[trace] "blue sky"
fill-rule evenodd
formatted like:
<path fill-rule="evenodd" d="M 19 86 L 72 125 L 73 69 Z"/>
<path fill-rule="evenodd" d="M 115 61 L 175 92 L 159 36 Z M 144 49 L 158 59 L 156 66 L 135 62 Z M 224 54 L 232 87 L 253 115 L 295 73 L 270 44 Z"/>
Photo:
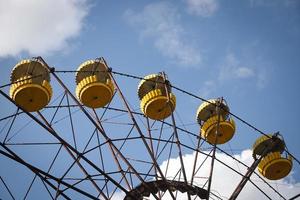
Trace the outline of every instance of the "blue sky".
<path fill-rule="evenodd" d="M 75 70 L 83 61 L 103 56 L 113 70 L 139 76 L 165 71 L 172 84 L 205 98 L 225 97 L 232 112 L 266 133 L 272 133 L 278 131 L 283 135 L 289 151 L 300 160 L 298 121 L 299 108 L 297 101 L 300 97 L 300 55 L 300 3 L 296 0 L 248 0 L 240 1 L 210 0 L 149 1 L 145 0 L 135 1 L 78 1 L 74 0 L 68 1 L 9 1 L 0 0 L 0 63 L 1 75 L 0 86 L 9 83 L 10 71 L 19 60 L 34 56 L 42 56 L 49 64 L 59 70 Z M 249 149 L 260 134 L 237 121 L 237 133 L 229 144 L 238 154 L 243 150 Z M 175 91 L 178 98 L 178 114 L 184 123 L 194 123 L 196 110 L 201 101 Z M 137 81 L 116 76 L 132 107 L 136 109 L 140 106 L 136 95 Z M 1 118 L 14 113 L 16 109 L 0 96 Z M 73 74 L 60 75 L 73 92 L 75 85 Z M 300 182 L 299 165 L 295 163 L 293 176 L 295 186 Z M 59 91 L 57 84 L 54 83 L 54 90 Z M 1 165 L 8 161 L 0 158 Z M 192 126 L 191 130 L 197 130 L 198 126 Z M 299 185 L 294 191 L 300 193 Z M 54 92 L 54 97 L 59 96 L 59 92 Z M 7 93 L 9 88 L 2 89 Z M 0 133 L 1 139 L 4 133 Z M 0 175 L 4 176 L 1 170 Z"/>

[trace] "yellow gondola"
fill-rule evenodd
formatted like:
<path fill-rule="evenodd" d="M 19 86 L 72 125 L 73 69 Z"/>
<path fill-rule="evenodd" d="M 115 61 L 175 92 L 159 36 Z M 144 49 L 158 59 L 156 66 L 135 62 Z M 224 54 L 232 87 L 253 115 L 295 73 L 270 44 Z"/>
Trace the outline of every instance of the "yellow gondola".
<path fill-rule="evenodd" d="M 27 59 L 20 62 L 13 68 L 10 79 L 13 84 L 11 85 L 10 90 L 10 97 L 20 106 L 28 112 L 32 112 L 37 111 L 43 108 L 50 102 L 52 95 L 52 89 L 50 83 L 50 75 L 48 69 L 44 65 L 44 64 L 39 61 L 35 59 Z"/>
<path fill-rule="evenodd" d="M 114 86 L 109 76 L 105 65 L 102 61 L 98 60 L 90 60 L 81 64 L 77 70 L 76 77 L 76 83 L 77 85 L 76 90 L 76 94 L 81 103 L 86 106 L 92 108 L 98 108 L 103 107 L 109 103 L 112 99 L 114 91 Z"/>
<path fill-rule="evenodd" d="M 218 125 L 218 115 L 214 115 L 205 121 L 201 129 L 201 136 L 206 139 L 209 143 L 214 144 L 216 141 L 216 144 L 223 144 L 227 142 L 232 138 L 234 134 L 236 129 L 234 120 L 230 118 L 231 119 L 224 119 L 222 115 L 220 115 L 219 128 Z M 216 139 L 217 136 L 217 141 Z"/>
<path fill-rule="evenodd" d="M 253 154 L 256 158 L 256 155 L 260 155 L 264 156 L 260 162 L 258 166 L 258 170 L 260 174 L 270 180 L 277 180 L 283 178 L 289 174 L 291 170 L 293 165 L 291 156 L 287 156 L 287 157 L 282 155 L 283 152 L 285 147 L 285 144 L 283 140 L 277 136 L 267 135 L 265 135 L 257 139 L 253 146 Z M 267 148 L 271 149 L 265 153 L 267 153 L 266 155 L 262 155 L 266 148 Z M 274 139 L 276 139 L 277 145 L 274 145 L 273 142 L 275 141 Z M 272 137 L 276 137 L 274 138 L 272 139 Z"/>
<path fill-rule="evenodd" d="M 253 149 L 253 154 L 256 158 L 257 155 L 262 155 L 264 151 L 266 148 L 270 148 L 273 142 L 272 137 L 275 137 L 271 134 L 266 134 L 268 135 L 264 135 L 258 138 L 255 142 L 252 149 Z M 284 151 L 285 145 L 284 141 L 277 136 L 275 136 L 277 140 L 277 145 L 273 147 L 272 152 L 278 152 L 282 153 Z"/>
<path fill-rule="evenodd" d="M 198 108 L 196 116 L 196 119 L 199 124 L 201 124 L 201 122 L 204 122 L 211 117 L 217 114 L 216 111 L 216 104 L 221 100 L 217 99 L 211 99 L 206 102 L 203 102 Z M 222 101 L 220 105 L 220 115 L 224 118 L 226 119 L 228 116 L 229 108 L 225 102 L 226 101 Z"/>
<path fill-rule="evenodd" d="M 176 105 L 176 99 L 175 94 L 171 93 L 171 89 L 169 85 L 166 85 L 163 76 L 160 74 L 152 74 L 145 77 L 140 83 L 138 89 L 138 95 L 140 100 L 141 100 L 140 104 L 141 110 L 146 116 L 154 120 L 161 120 L 166 118 L 170 116 L 175 109 Z"/>
<path fill-rule="evenodd" d="M 258 165 L 258 171 L 265 177 L 270 180 L 277 180 L 283 178 L 289 174 L 292 168 L 292 160 L 291 156 L 285 157 L 281 157 L 283 156 L 279 153 L 281 152 L 272 152 L 266 155 Z"/>

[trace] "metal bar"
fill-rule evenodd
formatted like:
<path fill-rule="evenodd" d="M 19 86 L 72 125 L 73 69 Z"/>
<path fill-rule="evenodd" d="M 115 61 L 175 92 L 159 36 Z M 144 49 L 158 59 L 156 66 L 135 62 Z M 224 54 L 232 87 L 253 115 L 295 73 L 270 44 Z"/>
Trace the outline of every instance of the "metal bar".
<path fill-rule="evenodd" d="M 104 58 L 101 58 L 101 59 L 104 63 L 106 67 L 109 72 L 109 75 L 115 86 L 127 110 L 130 117 L 135 125 L 136 128 L 141 137 L 142 140 L 146 148 L 146 149 L 150 156 L 153 162 L 153 163 L 157 169 L 162 178 L 162 179 L 166 181 L 166 179 L 163 174 L 152 152 L 151 151 L 150 147 L 149 147 L 144 135 L 141 130 L 133 115 L 131 110 L 125 98 L 116 81 L 112 75 L 108 66 Z M 173 199 L 175 200 L 175 198 L 173 194 L 170 189 L 169 187 L 168 190 Z M 155 197 L 156 198 L 158 199 L 159 198 Z"/>
<path fill-rule="evenodd" d="M 59 106 L 54 107 L 56 108 L 54 113 L 50 121 L 51 126 L 52 124 L 52 123 L 59 109 L 60 108 L 65 96 L 66 96 L 66 95 L 65 91 L 64 94 L 58 105 Z"/>
<path fill-rule="evenodd" d="M 54 200 L 54 198 L 49 189 L 44 181 L 44 180 L 41 179 L 42 183 L 50 196 L 52 200 Z M 63 196 L 63 195 L 62 194 L 62 196 Z M 24 200 L 25 200 L 25 199 L 24 198 Z"/>
<path fill-rule="evenodd" d="M 60 79 L 55 73 L 55 69 L 50 67 L 49 66 L 43 59 L 42 57 L 38 57 L 44 64 L 59 83 L 65 90 L 70 96 L 73 100 L 80 108 L 82 111 L 93 124 L 99 131 L 102 135 L 107 141 L 109 144 L 110 142 L 112 146 L 116 152 L 120 155 L 123 160 L 132 170 L 140 180 L 146 187 L 149 187 L 145 183 L 143 179 L 132 165 L 127 161 L 125 157 L 111 141 L 111 140 L 103 131 L 95 121 L 83 107 L 79 102 L 74 96 Z M 117 182 L 113 179 L 111 177 L 107 176 L 110 181 L 112 182 L 121 189 L 127 194 L 129 192 L 124 188 Z M 81 156 L 86 159 L 85 161 L 95 168 L 100 170 L 100 169 L 82 155 Z M 76 150 L 71 146 L 72 147 L 72 151 Z M 154 193 L 154 198 L 155 196 L 157 200 L 158 199 L 155 195 Z M 102 169 L 101 172 L 103 173 Z"/>
<path fill-rule="evenodd" d="M 1 181 L 4 185 L 10 195 L 13 200 L 15 200 L 15 199 L 12 193 L 7 185 L 1 176 L 0 175 L 0 179 Z"/>
<path fill-rule="evenodd" d="M 99 154 L 101 159 L 101 163 L 103 171 L 105 172 L 105 168 L 103 155 L 102 150 L 100 144 L 100 140 L 99 135 L 100 134 L 96 133 L 97 141 L 97 143 L 99 147 L 98 150 L 99 148 Z M 109 193 L 108 189 L 107 184 L 106 185 L 105 183 L 106 193 L 109 198 Z M 105 179 L 106 184 L 107 183 L 107 179 Z M 94 130 L 97 131 L 97 129 Z"/>
<path fill-rule="evenodd" d="M 68 110 L 70 122 L 72 133 L 74 145 L 74 146 L 77 151 L 77 145 L 76 140 L 74 127 L 72 118 L 71 111 L 70 107 L 68 105 Z M 68 94 L 66 94 L 66 96 L 67 104 L 70 105 L 69 102 Z"/>
<path fill-rule="evenodd" d="M 63 177 L 62 178 L 64 177 L 73 166 L 76 163 L 82 171 L 87 177 L 91 182 L 99 193 L 106 199 L 109 199 L 106 196 L 96 183 L 90 176 L 88 172 L 86 170 L 81 164 L 79 160 L 80 158 L 80 156 L 79 156 L 76 158 L 69 148 L 64 144 L 63 145 L 64 147 L 69 154 L 74 160 L 74 162 L 70 167 L 65 173 Z M 40 117 L 41 117 L 44 122 L 51 130 L 56 131 L 53 128 L 42 114 L 38 111 L 37 112 Z M 77 151 L 76 147 L 75 150 Z"/>
<path fill-rule="evenodd" d="M 198 158 L 198 151 L 200 151 L 201 136 L 200 138 L 199 136 L 197 144 L 197 150 L 199 150 L 195 152 L 195 156 L 194 160 L 192 173 L 191 180 L 191 185 L 193 185 L 194 178 L 195 174 L 196 166 Z"/>
<path fill-rule="evenodd" d="M 128 191 L 123 187 L 115 181 L 115 180 L 105 173 L 98 167 L 92 162 L 79 152 L 72 146 L 60 137 L 55 131 L 44 124 L 38 119 L 30 113 L 23 109 L 23 108 L 16 104 L 16 102 L 11 99 L 8 95 L 1 90 L 0 89 L 0 94 L 2 95 L 22 110 L 30 117 L 42 127 L 46 130 L 64 145 L 66 146 L 80 157 L 86 162 L 103 175 L 114 184 L 117 186 L 126 193 L 128 193 Z"/>
<path fill-rule="evenodd" d="M 153 143 L 152 139 L 151 128 L 150 124 L 149 119 L 150 118 L 146 117 L 147 127 L 148 136 L 150 139 L 149 141 L 151 150 L 153 154 L 154 155 L 155 155 Z M 156 176 L 157 172 L 157 170 L 154 166 L 155 179 L 158 180 L 158 177 Z M 159 199 L 163 199 L 162 198 L 161 192 L 158 192 L 158 195 Z M 150 173 L 150 172 L 149 170 L 148 174 Z M 146 178 L 148 175 L 145 177 L 145 180 Z"/>
<path fill-rule="evenodd" d="M 23 112 L 18 112 L 18 113 L 10 115 L 0 119 L 0 122 L 7 119 L 14 117 L 15 115 L 19 115 L 25 113 Z"/>
<path fill-rule="evenodd" d="M 17 108 L 16 114 L 15 114 L 11 123 L 5 137 L 3 143 L 5 143 L 8 136 L 10 132 L 15 120 L 17 116 L 17 114 L 19 110 L 19 108 Z"/>
<path fill-rule="evenodd" d="M 1 154 L 21 164 L 25 166 L 29 169 L 34 173 L 38 175 L 40 179 L 45 181 L 49 186 L 56 190 L 57 189 L 52 183 L 42 176 L 43 175 L 44 175 L 58 182 L 60 181 L 59 179 L 41 170 L 40 169 L 33 166 L 28 163 L 27 163 L 19 157 L 2 143 L 0 143 L 0 147 L 1 146 L 10 153 L 9 155 L 7 152 L 0 150 L 0 154 Z M 80 193 L 85 191 L 83 191 L 77 188 L 71 188 Z M 63 194 L 62 195 L 63 197 L 69 200 L 71 200 L 67 195 Z M 94 197 L 88 194 L 86 196 L 90 197 Z M 67 187 L 70 184 L 65 183 Z M 13 155 L 10 155 L 11 153 Z"/>
<path fill-rule="evenodd" d="M 20 146 L 18 145 L 23 146 L 30 145 L 28 146 L 41 145 L 58 145 L 62 143 L 54 142 L 56 143 L 48 142 L 50 143 L 46 142 L 44 143 L 38 142 L 36 143 L 5 143 L 6 146 Z"/>
<path fill-rule="evenodd" d="M 222 97 L 220 101 L 218 101 L 216 108 L 216 112 L 218 116 L 217 123 L 217 128 L 215 134 L 215 140 L 214 142 L 212 155 L 211 160 L 211 164 L 209 177 L 208 182 L 208 193 L 207 200 L 209 200 L 210 192 L 212 181 L 213 172 L 214 166 L 215 157 L 217 142 L 218 142 L 218 138 L 220 125 L 220 106 L 223 101 L 223 99 Z"/>
<path fill-rule="evenodd" d="M 109 142 L 108 146 L 109 144 L 109 148 L 113 156 L 114 160 L 117 165 L 117 166 L 121 173 L 124 178 L 124 179 L 129 190 L 131 190 L 131 187 L 125 173 L 124 174 L 124 170 L 123 170 L 119 161 L 111 144 Z M 100 120 L 94 108 L 93 110 L 94 114 L 96 118 L 96 120 L 101 128 L 102 128 L 103 132 L 107 133 L 106 132 L 103 127 Z"/>
<path fill-rule="evenodd" d="M 266 147 L 260 157 L 254 161 L 250 167 L 248 169 L 246 173 L 243 177 L 242 179 L 234 191 L 229 199 L 230 200 L 235 200 L 246 184 L 250 177 L 253 173 L 256 168 L 259 164 L 260 162 L 263 158 L 265 156 L 278 144 L 280 140 L 278 138 L 272 137 L 271 142 L 272 142 L 270 146 L 266 146 Z"/>
<path fill-rule="evenodd" d="M 172 104 L 170 98 L 169 92 L 167 86 L 170 85 L 169 81 L 166 79 L 166 75 L 163 71 L 162 73 L 163 77 L 165 84 L 164 83 L 165 88 L 166 96 L 167 94 L 168 101 L 167 103 L 171 110 L 172 114 L 171 112 L 172 125 L 176 141 L 176 143 L 178 150 L 180 161 L 182 172 L 185 184 L 188 185 L 187 177 L 186 174 L 185 169 L 182 152 L 180 142 L 179 136 L 177 131 L 175 118 L 173 113 L 172 111 L 175 110 L 175 109 Z M 188 200 L 191 200 L 191 196 L 190 196 L 189 192 L 187 192 L 188 196 Z"/>
<path fill-rule="evenodd" d="M 31 182 L 27 190 L 23 199 L 24 200 L 26 199 L 31 189 L 33 184 L 37 177 L 36 173 L 34 176 L 34 177 Z"/>
<path fill-rule="evenodd" d="M 293 197 L 288 200 L 293 200 L 299 197 L 300 197 L 300 194 L 298 194 Z"/>
<path fill-rule="evenodd" d="M 216 158 L 214 159 L 216 160 L 220 163 L 224 165 L 226 167 L 235 172 L 241 176 L 243 177 L 245 175 L 241 174 L 241 173 L 230 166 L 228 165 L 224 162 Z M 249 180 L 252 184 L 255 187 L 269 199 L 272 199 L 263 191 L 262 190 L 262 189 L 256 185 L 253 181 L 249 179 Z M 192 150 L 197 151 L 197 149 L 192 148 L 189 146 L 182 144 L 182 146 L 186 147 L 188 149 Z M 207 156 L 212 157 L 212 156 L 203 152 L 199 151 L 199 153 L 200 153 Z M 276 192 L 278 194 L 284 199 L 285 199 L 280 193 Z M 247 168 L 248 166 L 244 164 Z M 229 157 L 232 157 L 230 154 Z M 272 185 L 271 187 L 273 188 Z"/>

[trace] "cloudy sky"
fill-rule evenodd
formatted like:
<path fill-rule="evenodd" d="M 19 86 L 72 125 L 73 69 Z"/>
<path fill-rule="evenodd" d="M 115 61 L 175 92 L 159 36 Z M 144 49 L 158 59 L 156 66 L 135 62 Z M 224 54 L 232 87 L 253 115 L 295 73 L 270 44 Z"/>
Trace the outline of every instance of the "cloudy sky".
<path fill-rule="evenodd" d="M 82 0 L 46 0 L 42 1 L 32 0 L 0 0 L 0 65 L 1 73 L 0 86 L 9 83 L 10 71 L 19 60 L 41 55 L 49 64 L 59 70 L 75 70 L 83 61 L 103 56 L 114 71 L 141 76 L 162 71 L 166 72 L 172 84 L 204 98 L 224 97 L 228 103 L 232 112 L 266 133 L 280 132 L 284 137 L 288 150 L 300 160 L 298 119 L 300 91 L 300 2 L 296 0 L 246 0 L 242 1 L 208 0 L 149 1 L 145 0 L 134 1 Z M 260 134 L 237 120 L 237 130 L 235 136 L 223 149 L 231 149 L 233 155 L 247 164 L 251 164 L 251 145 Z M 224 198 L 229 197 L 240 177 L 234 176 L 231 171 L 223 171 L 224 167 L 217 163 L 212 188 Z M 294 161 L 294 167 L 290 176 L 285 179 L 272 183 L 277 190 L 289 197 L 300 193 L 300 166 Z M 178 112 L 184 124 L 195 123 L 195 112 L 201 101 L 186 95 L 178 94 Z M 121 89 L 128 91 L 128 99 L 133 107 L 138 107 L 136 92 L 137 82 L 122 82 Z M 248 184 L 240 199 L 252 199 L 265 198 L 252 186 Z M 0 96 L 0 108 L 1 118 L 14 113 L 16 109 Z M 216 156 L 243 172 L 246 170 L 218 151 Z M 9 199 L 9 195 L 0 181 L 0 199 Z M 71 76 L 63 78 L 73 91 L 76 86 Z M 184 157 L 185 163 L 190 163 L 194 157 L 193 152 L 187 152 Z M 279 198 L 263 184 L 258 182 L 259 186 L 266 189 L 275 200 Z M 172 160 L 174 167 L 179 165 L 179 160 L 175 155 Z M 0 156 L 0 166 L 9 162 Z M 168 174 L 171 178 L 177 170 L 175 167 Z M 8 172 L 0 169 L 1 178 Z M 162 160 L 159 164 L 164 168 L 167 162 Z M 207 172 L 203 170 L 198 173 L 200 177 Z M 17 184 L 12 180 L 7 180 L 12 185 Z M 8 87 L 0 89 L 8 92 Z M 225 175 L 226 179 L 217 178 Z M 0 132 L 1 139 L 5 134 Z M 54 97 L 59 96 L 54 91 Z M 225 189 L 224 184 L 230 185 Z M 208 170 L 208 163 L 204 169 Z M 0 125 L 4 126 L 4 120 Z M 190 127 L 196 129 L 200 127 Z"/>

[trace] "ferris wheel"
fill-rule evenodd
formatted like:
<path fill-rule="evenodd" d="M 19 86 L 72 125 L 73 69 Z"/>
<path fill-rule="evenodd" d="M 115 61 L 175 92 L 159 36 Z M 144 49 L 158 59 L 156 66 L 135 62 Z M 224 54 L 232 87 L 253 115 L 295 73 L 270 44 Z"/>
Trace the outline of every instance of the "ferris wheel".
<path fill-rule="evenodd" d="M 1 98 L 12 107 L 11 114 L 0 116 L 0 156 L 5 162 L 0 173 L 0 184 L 10 199 L 97 199 L 129 200 L 154 199 L 236 199 L 242 194 L 246 184 L 251 185 L 262 199 L 296 199 L 299 195 L 288 196 L 267 180 L 278 180 L 288 176 L 293 167 L 293 163 L 299 164 L 299 160 L 288 151 L 283 136 L 279 133 L 266 134 L 231 112 L 229 103 L 223 97 L 207 100 L 173 85 L 164 72 L 156 73 L 141 77 L 112 70 L 103 58 L 85 61 L 75 70 L 63 71 L 49 66 L 43 58 L 39 57 L 18 62 L 11 72 L 10 83 L 0 87 Z M 239 124 L 244 124 L 259 134 L 257 140 L 253 141 L 251 163 L 238 158 L 230 151 L 225 150 L 221 147 L 234 138 Z M 194 123 L 192 128 L 182 122 L 178 105 L 182 105 L 192 98 L 199 100 L 199 107 L 195 109 Z M 235 185 L 227 185 L 225 177 L 218 177 L 213 173 L 217 165 L 225 175 L 229 174 L 239 180 Z M 228 194 L 223 194 L 215 187 L 217 178 L 225 180 L 222 187 L 226 188 Z M 124 83 L 129 80 L 136 83 L 137 91 L 128 91 Z M 222 157 L 229 159 L 235 166 L 228 164 Z M 185 96 L 180 99 L 175 98 L 178 93 Z M 267 185 L 267 190 L 261 187 L 260 184 Z"/>

